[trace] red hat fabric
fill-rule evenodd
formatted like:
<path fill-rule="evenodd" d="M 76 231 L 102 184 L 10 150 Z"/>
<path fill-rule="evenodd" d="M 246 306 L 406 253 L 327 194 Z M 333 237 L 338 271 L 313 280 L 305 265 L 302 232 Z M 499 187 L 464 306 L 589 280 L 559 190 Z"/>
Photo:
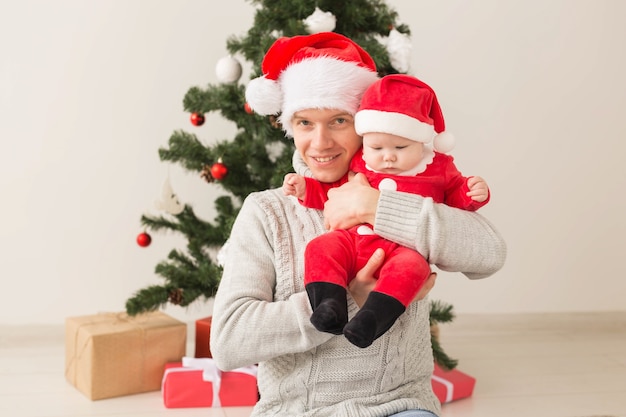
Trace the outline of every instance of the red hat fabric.
<path fill-rule="evenodd" d="M 370 86 L 363 96 L 361 104 L 355 116 L 355 128 L 359 135 L 371 132 L 389 133 L 427 144 L 434 140 L 435 150 L 442 152 L 449 152 L 454 145 L 454 139 L 451 134 L 445 132 L 445 121 L 435 93 L 432 88 L 420 80 L 412 76 L 403 74 L 386 75 Z"/>
<path fill-rule="evenodd" d="M 262 115 L 279 114 L 279 121 L 288 135 L 292 136 L 290 121 L 295 112 L 310 108 L 328 108 L 344 110 L 352 114 L 357 111 L 362 95 L 366 88 L 378 79 L 375 64 L 370 55 L 357 44 L 345 36 L 332 32 L 322 32 L 310 35 L 279 38 L 268 50 L 262 63 L 263 76 L 250 81 L 246 90 L 246 101 L 255 112 Z"/>

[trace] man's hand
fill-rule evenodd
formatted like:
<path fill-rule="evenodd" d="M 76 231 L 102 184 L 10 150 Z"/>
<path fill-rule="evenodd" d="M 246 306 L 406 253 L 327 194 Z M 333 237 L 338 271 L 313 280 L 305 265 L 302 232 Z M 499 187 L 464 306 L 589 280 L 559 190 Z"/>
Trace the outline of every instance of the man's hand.
<path fill-rule="evenodd" d="M 432 271 L 430 275 L 418 293 L 414 298 L 413 301 L 420 300 L 424 299 L 432 289 L 436 283 L 437 273 Z"/>
<path fill-rule="evenodd" d="M 349 284 L 348 289 L 352 297 L 360 308 L 361 308 L 375 285 L 377 280 L 374 276 L 375 271 L 384 263 L 385 254 L 383 250 L 379 248 L 372 255 L 365 266 L 357 273 L 355 277 Z M 414 298 L 414 301 L 424 299 L 434 286 L 437 276 L 433 271 L 418 293 Z"/>
<path fill-rule="evenodd" d="M 354 279 L 349 283 L 348 288 L 351 295 L 360 308 L 365 302 L 369 294 L 375 286 L 377 280 L 374 276 L 375 271 L 383 264 L 385 254 L 383 250 L 379 248 L 375 251 L 366 264 L 362 269 L 358 271 Z"/>
<path fill-rule="evenodd" d="M 371 187 L 365 175 L 359 173 L 350 176 L 348 182 L 339 187 L 329 190 L 328 195 L 328 200 L 324 206 L 324 217 L 325 227 L 330 230 L 347 229 L 356 225 L 365 223 L 373 225 L 375 218 L 380 192 L 376 189 Z"/>

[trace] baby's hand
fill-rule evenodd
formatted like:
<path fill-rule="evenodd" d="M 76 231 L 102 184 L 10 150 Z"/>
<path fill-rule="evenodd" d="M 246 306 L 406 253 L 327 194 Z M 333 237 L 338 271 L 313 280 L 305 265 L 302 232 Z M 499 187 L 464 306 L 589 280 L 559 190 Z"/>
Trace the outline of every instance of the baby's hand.
<path fill-rule="evenodd" d="M 484 202 L 488 198 L 489 194 L 489 189 L 487 184 L 485 180 L 481 177 L 477 176 L 473 176 L 468 179 L 467 183 L 469 190 L 467 194 L 473 201 L 480 202 Z"/>
<path fill-rule="evenodd" d="M 285 176 L 282 188 L 285 195 L 292 196 L 296 196 L 299 200 L 304 200 L 306 192 L 306 182 L 304 177 L 300 175 L 294 173 L 290 173 L 285 175 Z"/>

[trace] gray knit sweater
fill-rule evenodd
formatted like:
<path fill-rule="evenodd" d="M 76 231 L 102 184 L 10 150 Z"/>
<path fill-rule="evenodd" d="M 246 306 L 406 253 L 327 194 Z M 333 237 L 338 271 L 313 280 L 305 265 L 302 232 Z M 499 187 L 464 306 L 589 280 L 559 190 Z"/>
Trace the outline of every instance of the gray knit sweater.
<path fill-rule="evenodd" d="M 328 416 L 381 417 L 409 409 L 427 409 L 439 415 L 439 404 L 431 389 L 433 363 L 429 327 L 429 300 L 413 302 L 390 330 L 365 349 L 355 347 L 341 335 L 335 336 L 317 331 L 309 321 L 312 312 L 303 284 L 303 254 L 306 243 L 324 231 L 321 212 L 303 207 L 294 197 L 287 197 L 278 189 L 250 194 L 244 203 L 224 251 L 224 273 L 215 299 L 211 332 L 211 351 L 219 367 L 226 370 L 257 363 L 260 398 L 251 416 Z M 492 226 L 478 214 L 432 204 L 432 200 L 413 195 L 384 191 L 380 198 L 375 228 L 376 233 L 409 247 L 416 248 L 433 263 L 446 270 L 462 271 L 471 278 L 488 276 L 501 268 L 506 254 L 504 242 Z M 349 297 L 350 316 L 355 314 L 357 307 Z"/>

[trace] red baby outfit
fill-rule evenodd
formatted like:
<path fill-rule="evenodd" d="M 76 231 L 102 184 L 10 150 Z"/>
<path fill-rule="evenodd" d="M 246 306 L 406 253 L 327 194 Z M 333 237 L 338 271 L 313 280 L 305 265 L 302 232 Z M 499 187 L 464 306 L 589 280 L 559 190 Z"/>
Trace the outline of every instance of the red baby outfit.
<path fill-rule="evenodd" d="M 387 240 L 375 234 L 369 225 L 360 225 L 347 230 L 337 230 L 326 233 L 309 242 L 305 254 L 305 285 L 314 282 L 329 282 L 346 287 L 349 282 L 366 263 L 378 247 L 385 251 L 385 262 L 374 275 L 379 280 L 373 290 L 388 295 L 399 301 L 406 307 L 413 299 L 431 272 L 428 262 L 417 252 Z M 487 204 L 489 198 L 483 202 L 476 202 L 466 195 L 468 191 L 467 180 L 457 169 L 451 156 L 435 152 L 433 160 L 422 173 L 412 176 L 389 175 L 377 173 L 366 168 L 361 150 L 352 158 L 351 171 L 364 173 L 372 186 L 379 189 L 392 189 L 433 198 L 435 202 L 473 211 Z M 306 197 L 301 203 L 308 207 L 322 209 L 329 189 L 347 182 L 347 175 L 341 180 L 333 184 L 321 183 L 308 177 L 306 182 L 307 186 Z"/>
<path fill-rule="evenodd" d="M 343 334 L 354 345 L 364 348 L 369 346 L 393 325 L 417 294 L 430 274 L 430 265 L 418 252 L 388 241 L 375 235 L 371 227 L 364 224 L 346 231 L 342 230 L 327 233 L 310 241 L 305 251 L 305 287 L 313 312 L 311 322 L 318 330 L 335 334 Z M 382 77 L 366 89 L 354 118 L 355 132 L 366 140 L 368 133 L 386 134 L 422 143 L 425 153 L 418 165 L 398 175 L 377 174 L 365 165 L 360 151 L 352 158 L 350 170 L 364 174 L 373 187 L 418 194 L 432 199 L 436 202 L 468 210 L 476 210 L 488 202 L 476 203 L 466 195 L 469 190 L 466 179 L 456 168 L 451 157 L 444 154 L 454 146 L 454 136 L 445 130 L 445 120 L 434 91 L 419 79 L 403 74 L 393 74 Z M 385 250 L 385 261 L 374 275 L 377 279 L 375 286 L 355 316 L 348 321 L 346 286 L 366 264 L 378 247 Z M 320 184 L 308 178 L 304 205 L 322 209 L 329 189 L 339 184 Z"/>

